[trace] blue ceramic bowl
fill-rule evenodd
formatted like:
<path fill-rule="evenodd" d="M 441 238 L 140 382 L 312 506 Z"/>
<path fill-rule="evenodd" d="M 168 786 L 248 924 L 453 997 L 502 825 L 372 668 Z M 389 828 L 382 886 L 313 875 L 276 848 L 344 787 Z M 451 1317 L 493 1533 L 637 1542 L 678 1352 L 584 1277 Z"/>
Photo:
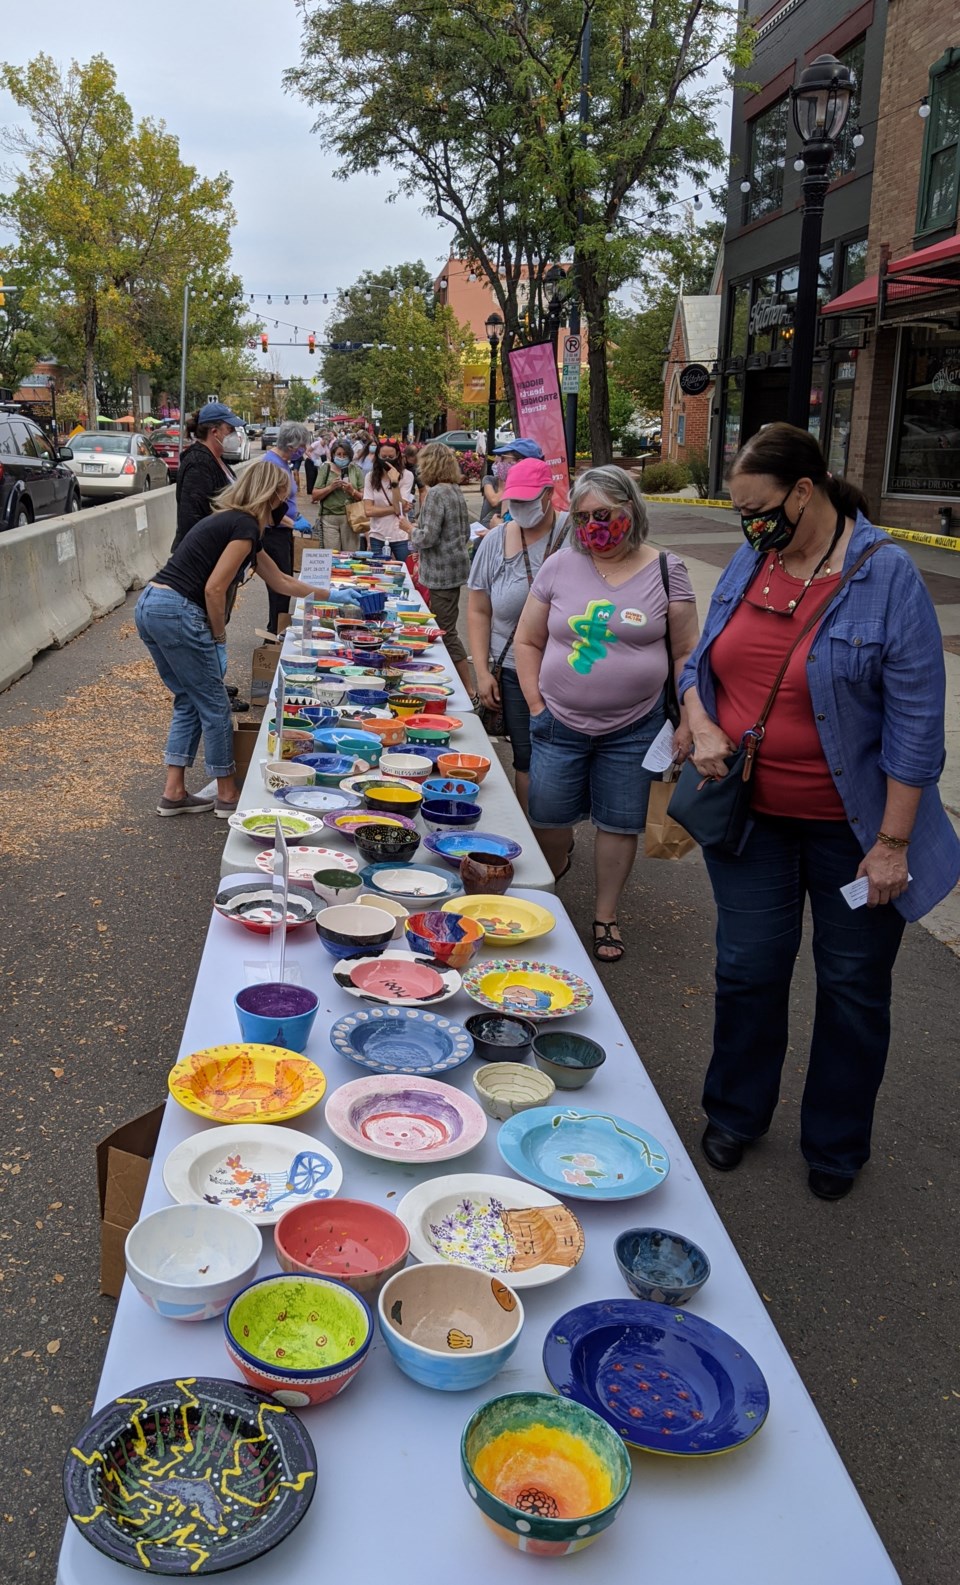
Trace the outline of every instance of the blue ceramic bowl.
<path fill-rule="evenodd" d="M 315 730 L 336 725 L 339 718 L 339 711 L 331 706 L 311 706 L 299 707 L 299 714 L 308 721 L 311 729 Z"/>
<path fill-rule="evenodd" d="M 337 727 L 314 732 L 314 743 L 318 752 L 328 752 L 362 758 L 372 765 L 378 764 L 383 745 L 375 734 L 364 732 L 353 727 Z"/>
<path fill-rule="evenodd" d="M 350 708 L 358 708 L 366 710 L 385 707 L 388 696 L 386 690 L 374 688 L 349 689 L 346 702 Z"/>
<path fill-rule="evenodd" d="M 463 859 L 469 854 L 476 854 L 488 860 L 498 863 L 515 861 L 522 852 L 521 845 L 509 839 L 469 829 L 435 830 L 426 837 L 425 844 L 430 851 L 458 870 Z"/>
<path fill-rule="evenodd" d="M 354 770 L 356 756 L 325 753 L 296 756 L 292 762 L 309 766 L 314 772 L 315 779 L 318 785 L 335 788 L 339 786 L 339 782 L 352 774 Z"/>
<path fill-rule="evenodd" d="M 288 983 L 265 982 L 244 987 L 235 997 L 234 1004 L 242 1038 L 246 1043 L 278 1046 L 299 1053 L 304 1053 L 319 1007 L 319 997 L 307 987 Z"/>
<path fill-rule="evenodd" d="M 558 1089 L 578 1089 L 587 1084 L 605 1061 L 606 1053 L 600 1045 L 579 1033 L 568 1031 L 544 1031 L 538 1032 L 533 1042 L 533 1054 L 537 1066 L 553 1080 Z"/>
<path fill-rule="evenodd" d="M 357 602 L 364 617 L 369 618 L 382 614 L 386 605 L 386 593 L 360 593 Z"/>
<path fill-rule="evenodd" d="M 406 939 L 413 953 L 432 958 L 454 968 L 463 969 L 473 960 L 483 943 L 484 937 L 483 927 L 470 918 L 442 910 L 428 910 L 408 915 L 404 928 Z"/>
<path fill-rule="evenodd" d="M 479 791 L 479 784 L 470 781 L 451 778 L 431 777 L 422 783 L 424 798 L 431 800 L 445 799 L 460 802 L 476 802 Z"/>
<path fill-rule="evenodd" d="M 353 903 L 335 905 L 324 910 L 316 917 L 316 927 L 323 946 L 336 959 L 379 955 L 389 945 L 396 926 L 396 919 L 386 911 Z"/>
<path fill-rule="evenodd" d="M 461 1066 L 473 1053 L 473 1041 L 462 1026 L 436 1012 L 411 1008 L 372 1007 L 341 1018 L 329 1032 L 331 1044 L 340 1055 L 374 1073 L 401 1073 L 420 1076 L 435 1076 Z"/>
<path fill-rule="evenodd" d="M 381 1335 L 398 1368 L 422 1385 L 444 1391 L 464 1391 L 485 1383 L 501 1370 L 517 1347 L 524 1322 L 523 1306 L 515 1292 L 501 1281 L 473 1268 L 445 1263 L 428 1263 L 405 1268 L 388 1281 L 381 1291 L 378 1304 Z"/>
<path fill-rule="evenodd" d="M 437 833 L 474 830 L 482 814 L 481 805 L 453 798 L 425 799 L 420 811 L 425 825 L 430 832 Z"/>
<path fill-rule="evenodd" d="M 706 1255 L 695 1243 L 683 1236 L 666 1230 L 647 1227 L 626 1230 L 617 1237 L 614 1248 L 619 1269 L 628 1287 L 637 1298 L 673 1306 L 683 1306 L 703 1286 L 710 1274 L 710 1263 Z"/>

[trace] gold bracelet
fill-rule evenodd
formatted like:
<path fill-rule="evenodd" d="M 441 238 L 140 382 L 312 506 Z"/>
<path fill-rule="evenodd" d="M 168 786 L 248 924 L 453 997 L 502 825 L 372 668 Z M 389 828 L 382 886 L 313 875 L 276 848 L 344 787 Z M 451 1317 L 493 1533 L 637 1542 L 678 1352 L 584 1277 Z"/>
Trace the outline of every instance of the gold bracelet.
<path fill-rule="evenodd" d="M 877 841 L 888 848 L 896 850 L 902 850 L 908 848 L 911 839 L 896 837 L 888 834 L 880 830 L 877 834 Z"/>

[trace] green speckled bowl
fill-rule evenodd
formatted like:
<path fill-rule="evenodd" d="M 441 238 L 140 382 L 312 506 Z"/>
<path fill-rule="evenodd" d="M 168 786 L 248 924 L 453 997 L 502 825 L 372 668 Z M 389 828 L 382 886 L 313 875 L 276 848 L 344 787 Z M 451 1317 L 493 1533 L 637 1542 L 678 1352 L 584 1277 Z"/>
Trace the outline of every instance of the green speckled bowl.
<path fill-rule="evenodd" d="M 248 1383 L 291 1407 L 322 1403 L 340 1393 L 358 1371 L 368 1352 L 373 1332 L 372 1314 L 364 1300 L 347 1286 L 329 1277 L 287 1273 L 259 1279 L 240 1291 L 223 1316 L 227 1352 Z"/>

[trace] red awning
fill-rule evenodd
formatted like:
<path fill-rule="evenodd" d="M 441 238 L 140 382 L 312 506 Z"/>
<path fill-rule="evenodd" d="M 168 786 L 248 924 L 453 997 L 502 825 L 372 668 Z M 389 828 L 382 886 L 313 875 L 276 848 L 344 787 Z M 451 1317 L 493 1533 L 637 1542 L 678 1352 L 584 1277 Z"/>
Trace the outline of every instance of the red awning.
<path fill-rule="evenodd" d="M 960 261 L 960 235 L 955 235 L 928 247 L 914 252 L 899 259 L 889 261 L 887 273 L 891 275 L 916 271 L 923 272 L 951 261 Z"/>
<path fill-rule="evenodd" d="M 957 272 L 960 267 L 960 235 L 955 235 L 930 246 L 889 262 L 887 268 L 887 301 L 899 301 L 957 287 L 960 283 Z M 822 315 L 836 316 L 862 314 L 877 306 L 879 293 L 879 274 L 874 274 L 826 304 L 821 310 Z M 912 277 L 909 281 L 899 281 L 904 276 Z"/>
<path fill-rule="evenodd" d="M 822 315 L 852 315 L 877 307 L 879 275 L 875 274 L 866 278 L 860 283 L 826 304 L 821 309 Z"/>

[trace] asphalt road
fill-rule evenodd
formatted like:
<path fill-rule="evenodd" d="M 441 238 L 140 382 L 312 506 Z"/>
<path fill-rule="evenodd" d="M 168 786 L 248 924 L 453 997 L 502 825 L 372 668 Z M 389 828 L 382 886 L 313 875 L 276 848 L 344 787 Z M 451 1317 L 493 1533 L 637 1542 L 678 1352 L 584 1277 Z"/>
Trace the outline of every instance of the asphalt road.
<path fill-rule="evenodd" d="M 64 1515 L 59 1489 L 62 1454 L 90 1408 L 115 1305 L 98 1294 L 98 1225 L 94 1149 L 97 1139 L 163 1099 L 199 960 L 226 830 L 211 817 L 159 821 L 154 814 L 168 707 L 132 626 L 134 597 L 0 696 L 0 848 L 3 1135 L 0 1147 L 0 1355 L 4 1368 L 0 1511 L 0 1583 L 53 1582 Z M 703 864 L 693 856 L 680 864 L 639 863 L 620 914 L 629 955 L 619 966 L 597 968 L 658 1087 L 907 1585 L 956 1585 L 960 1542 L 956 1481 L 960 1390 L 956 1224 L 960 1205 L 957 1093 L 959 960 L 919 926 L 908 929 L 897 975 L 894 1045 L 878 1112 L 873 1160 L 847 1201 L 828 1206 L 809 1195 L 797 1144 L 800 1085 L 814 998 L 808 953 L 796 976 L 794 1034 L 777 1126 L 739 1172 L 721 1177 L 701 1162 L 699 1092 L 710 1039 L 713 914 Z M 246 687 L 254 624 L 264 622 L 267 592 L 257 584 L 243 595 L 230 631 L 231 679 Z M 590 924 L 591 837 L 583 831 L 561 895 L 582 931 Z M 871 1585 L 835 1578 L 826 1558 L 816 1585 Z"/>

